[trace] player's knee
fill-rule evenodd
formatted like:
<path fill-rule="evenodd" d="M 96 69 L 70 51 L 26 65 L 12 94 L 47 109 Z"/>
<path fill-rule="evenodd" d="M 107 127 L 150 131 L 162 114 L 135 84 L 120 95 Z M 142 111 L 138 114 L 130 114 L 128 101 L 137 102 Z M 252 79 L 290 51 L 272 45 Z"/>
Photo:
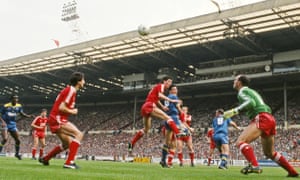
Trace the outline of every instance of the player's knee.
<path fill-rule="evenodd" d="M 77 131 L 76 138 L 79 142 L 80 141 L 83 139 L 83 133 L 79 131 L 78 133 Z"/>

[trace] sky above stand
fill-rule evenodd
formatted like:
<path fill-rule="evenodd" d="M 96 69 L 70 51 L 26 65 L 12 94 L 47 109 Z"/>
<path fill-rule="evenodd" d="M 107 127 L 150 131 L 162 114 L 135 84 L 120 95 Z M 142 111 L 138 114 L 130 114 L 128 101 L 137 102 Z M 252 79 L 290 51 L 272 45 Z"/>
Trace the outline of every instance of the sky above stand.
<path fill-rule="evenodd" d="M 57 0 L 2 0 L 0 8 L 0 21 L 2 24 L 0 30 L 0 38 L 2 42 L 0 45 L 0 61 L 48 50 L 58 48 L 54 40 L 59 41 L 59 47 L 65 46 L 86 41 L 134 30 L 141 24 L 149 26 L 158 25 L 218 11 L 217 7 L 209 0 L 153 0 L 149 1 L 127 0 L 76 0 L 77 6 L 77 13 L 80 18 L 72 22 L 65 22 L 61 20 L 63 5 L 73 1 Z M 220 4 L 221 10 L 233 7 L 257 2 L 262 0 L 214 0 Z M 71 30 L 75 29 L 80 30 L 75 33 Z"/>

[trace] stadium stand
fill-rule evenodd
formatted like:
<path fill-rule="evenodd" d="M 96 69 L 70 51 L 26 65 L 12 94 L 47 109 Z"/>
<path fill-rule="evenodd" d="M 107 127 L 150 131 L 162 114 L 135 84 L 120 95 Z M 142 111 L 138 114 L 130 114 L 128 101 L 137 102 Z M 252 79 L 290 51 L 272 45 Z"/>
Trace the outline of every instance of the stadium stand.
<path fill-rule="evenodd" d="M 130 103 L 128 104 L 112 104 L 100 106 L 84 107 L 80 107 L 81 114 L 76 117 L 72 117 L 71 121 L 75 123 L 81 130 L 91 127 L 83 139 L 79 154 L 85 156 L 104 156 L 102 157 L 116 156 L 121 157 L 128 156 L 127 149 L 127 144 L 128 138 L 132 135 L 134 124 L 132 112 L 133 105 Z M 213 98 L 207 97 L 183 100 L 190 106 L 191 113 L 193 116 L 193 121 L 192 125 L 196 130 L 193 136 L 196 158 L 206 158 L 208 152 L 209 146 L 205 138 L 207 130 L 211 125 L 214 109 L 221 107 L 230 107 L 234 103 L 232 96 L 218 96 Z M 275 114 L 277 121 L 276 148 L 287 155 L 289 159 L 298 159 L 300 151 L 298 147 L 298 142 L 300 137 L 298 132 L 300 123 L 298 115 L 300 110 L 294 105 L 300 103 L 300 97 L 298 94 L 288 102 L 289 116 L 289 129 L 284 128 L 282 117 L 282 104 Z M 134 150 L 135 156 L 159 157 L 161 153 L 161 148 L 163 140 L 159 132 L 160 120 L 153 120 L 153 129 L 147 137 L 139 142 Z M 30 122 L 26 120 L 20 119 L 18 123 L 19 129 L 24 130 L 21 137 L 22 143 L 21 148 L 22 152 L 30 154 L 32 143 L 32 137 L 30 133 Z M 230 150 L 232 159 L 244 159 L 234 144 L 238 132 L 230 131 Z M 58 141 L 56 137 L 48 133 L 46 151 Z M 237 124 L 242 127 L 249 123 L 244 116 L 240 115 L 234 119 Z M 255 141 L 253 144 L 259 159 L 264 159 L 264 156 L 261 152 L 261 144 Z M 15 151 L 13 141 L 10 137 L 8 142 L 4 149 L 7 153 Z M 278 92 L 266 97 L 271 103 L 273 109 L 278 106 L 277 99 L 272 98 Z M 137 119 L 135 127 L 138 129 L 142 126 L 142 119 Z M 214 158 L 218 158 L 217 150 Z M 121 128 L 128 124 L 125 128 Z"/>

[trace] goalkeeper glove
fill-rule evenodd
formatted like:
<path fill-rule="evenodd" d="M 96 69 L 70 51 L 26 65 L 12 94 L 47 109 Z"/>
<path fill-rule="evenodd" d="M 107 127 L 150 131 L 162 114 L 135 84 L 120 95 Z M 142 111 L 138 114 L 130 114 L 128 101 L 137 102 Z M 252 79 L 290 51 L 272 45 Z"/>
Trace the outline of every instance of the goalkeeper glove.
<path fill-rule="evenodd" d="M 226 119 L 227 119 L 232 117 L 238 114 L 239 114 L 239 112 L 237 108 L 236 108 L 229 110 L 225 111 L 223 115 L 225 120 Z"/>

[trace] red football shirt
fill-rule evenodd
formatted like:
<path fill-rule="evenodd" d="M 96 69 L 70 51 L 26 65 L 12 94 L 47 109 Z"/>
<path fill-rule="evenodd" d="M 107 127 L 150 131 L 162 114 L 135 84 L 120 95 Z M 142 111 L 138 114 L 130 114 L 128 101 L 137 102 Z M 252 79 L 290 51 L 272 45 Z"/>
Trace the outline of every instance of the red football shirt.
<path fill-rule="evenodd" d="M 50 113 L 51 118 L 52 117 L 55 117 L 60 116 L 60 119 L 64 119 L 66 120 L 70 114 L 59 111 L 59 107 L 62 102 L 65 102 L 67 107 L 70 109 L 73 109 L 75 106 L 76 95 L 76 91 L 75 87 L 71 86 L 67 86 L 67 87 L 63 89 L 57 97 Z"/>
<path fill-rule="evenodd" d="M 189 127 L 191 127 L 192 116 L 189 114 L 181 113 L 180 115 L 180 119 L 182 122 L 186 122 Z"/>
<path fill-rule="evenodd" d="M 163 93 L 164 91 L 164 84 L 160 84 L 162 83 L 155 85 L 150 91 L 147 96 L 146 101 L 146 102 L 150 102 L 157 103 L 159 100 L 159 93 Z"/>
<path fill-rule="evenodd" d="M 48 120 L 48 118 L 46 117 L 38 116 L 33 120 L 33 124 L 40 127 L 44 127 L 42 129 L 40 128 L 34 128 L 35 131 L 45 132 L 46 124 Z"/>

